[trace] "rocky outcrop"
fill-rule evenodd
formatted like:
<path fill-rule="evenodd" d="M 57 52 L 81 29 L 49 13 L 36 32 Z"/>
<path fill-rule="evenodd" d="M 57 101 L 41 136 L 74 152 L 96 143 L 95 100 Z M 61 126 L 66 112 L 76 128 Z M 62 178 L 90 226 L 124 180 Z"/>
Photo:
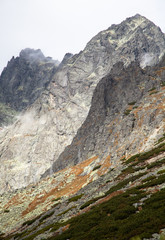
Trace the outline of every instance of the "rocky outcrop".
<path fill-rule="evenodd" d="M 79 54 L 73 56 L 69 55 L 63 60 L 65 60 L 58 68 L 56 72 L 51 68 L 46 68 L 43 86 L 47 85 L 45 90 L 40 92 L 36 101 L 33 97 L 33 94 L 30 95 L 34 102 L 28 108 L 17 120 L 14 124 L 4 129 L 0 132 L 1 143 L 0 150 L 1 157 L 0 178 L 1 193 L 10 189 L 19 188 L 27 185 L 32 182 L 38 181 L 40 177 L 46 170 L 50 168 L 49 174 L 52 173 L 51 165 L 56 161 L 67 145 L 71 143 L 78 130 L 86 118 L 90 109 L 93 92 L 98 83 L 103 77 L 108 75 L 113 65 L 120 61 L 119 67 L 127 67 L 131 62 L 136 60 L 143 68 L 147 65 L 152 65 L 160 60 L 165 48 L 165 36 L 158 27 L 144 17 L 137 15 L 127 19 L 118 25 L 113 25 L 106 30 L 101 32 L 93 38 Z M 125 103 L 121 104 L 115 106 L 115 102 L 109 106 L 109 97 L 108 96 L 107 105 L 104 115 L 109 112 L 109 107 L 113 109 L 109 113 L 114 114 L 122 108 L 122 112 L 128 102 L 132 95 L 125 99 Z M 67 158 L 66 161 L 60 163 L 60 169 L 67 166 Z M 135 95 L 137 102 L 140 98 L 141 90 Z M 119 91 L 121 86 L 126 87 L 125 85 L 119 84 L 115 91 Z M 90 156 L 95 148 L 90 145 L 91 149 L 88 155 Z M 13 97 L 14 101 L 19 102 L 19 97 Z M 108 87 L 108 88 L 118 80 L 113 80 Z M 116 99 L 113 92 L 111 100 Z M 83 159 L 82 151 L 78 156 Z M 128 88 L 135 85 L 131 82 L 132 85 L 128 85 Z M 139 88 L 144 88 L 141 82 Z M 99 144 L 104 144 L 102 139 Z M 74 160 L 75 164 L 80 160 Z M 38 69 L 40 77 L 40 66 Z M 128 84 L 125 78 L 124 83 Z M 24 98 L 29 94 L 25 93 Z M 35 59 L 34 62 L 32 66 L 35 66 Z M 72 163 L 69 160 L 68 164 Z M 86 153 L 84 151 L 84 158 Z"/>
<path fill-rule="evenodd" d="M 56 62 L 50 59 L 45 57 L 41 51 L 41 50 L 26 49 L 21 51 L 20 56 L 16 58 L 13 57 L 8 63 L 7 67 L 3 71 L 0 78 L 0 91 L 1 89 L 0 101 L 6 104 L 15 110 L 20 111 L 26 108 L 32 104 L 41 94 L 51 80 L 52 76 L 55 72 L 57 68 L 56 66 Z"/>
<path fill-rule="evenodd" d="M 152 146 L 154 141 L 164 132 L 164 117 L 165 119 L 164 106 L 165 100 L 163 91 L 165 82 L 165 56 L 160 63 L 154 67 L 148 67 L 144 69 L 140 67 L 138 62 L 133 62 L 125 69 L 122 62 L 115 64 L 110 74 L 101 80 L 98 84 L 94 92 L 91 107 L 88 116 L 75 136 L 71 145 L 66 147 L 56 162 L 53 163 L 52 169 L 54 172 L 70 165 L 75 165 L 94 155 L 98 155 L 101 159 L 109 155 L 110 159 L 111 165 L 115 165 L 118 160 L 141 151 L 147 150 Z M 42 176 L 46 176 L 50 172 L 49 170 Z"/>

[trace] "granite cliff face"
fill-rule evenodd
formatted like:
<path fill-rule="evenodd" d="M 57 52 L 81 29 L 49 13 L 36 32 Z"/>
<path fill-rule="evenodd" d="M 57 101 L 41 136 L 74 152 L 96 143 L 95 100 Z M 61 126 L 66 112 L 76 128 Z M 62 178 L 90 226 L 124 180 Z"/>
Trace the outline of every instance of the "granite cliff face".
<path fill-rule="evenodd" d="M 164 95 L 162 92 L 162 87 L 164 90 L 165 80 L 165 57 L 163 57 L 162 61 L 157 65 L 153 67 L 147 67 L 144 69 L 141 68 L 138 62 L 132 62 L 126 69 L 121 62 L 115 64 L 110 73 L 99 82 L 94 92 L 90 110 L 87 117 L 74 138 L 71 145 L 67 146 L 58 159 L 53 165 L 53 173 L 66 167 L 75 165 L 95 155 L 99 156 L 100 160 L 105 159 L 110 155 L 110 161 L 111 167 L 115 167 L 117 163 L 120 164 L 120 159 L 124 158 L 128 158 L 128 156 L 150 149 L 156 139 L 163 135 L 165 126 L 164 123 L 165 114 L 164 109 Z M 50 173 L 48 169 L 44 176 Z"/>
<path fill-rule="evenodd" d="M 9 86 L 12 86 L 5 95 L 13 93 L 13 95 L 9 102 L 13 109 L 15 105 L 16 110 L 22 110 L 25 106 L 27 110 L 20 114 L 14 124 L 2 129 L 0 133 L 1 141 L 0 149 L 1 161 L 0 172 L 1 176 L 0 180 L 1 192 L 19 188 L 26 186 L 31 183 L 38 181 L 48 168 L 47 174 L 65 167 L 69 164 L 75 164 L 82 161 L 87 157 L 92 157 L 94 150 L 103 157 L 102 146 L 104 143 L 103 135 L 113 141 L 118 131 L 123 132 L 119 141 L 119 146 L 124 148 L 118 154 L 127 155 L 127 151 L 135 152 L 135 145 L 130 147 L 124 144 L 126 138 L 132 130 L 132 125 L 138 126 L 132 112 L 128 117 L 128 124 L 122 119 L 123 125 L 118 124 L 117 131 L 110 127 L 109 131 L 112 131 L 111 137 L 106 133 L 107 129 L 100 127 L 100 120 L 98 121 L 99 127 L 97 127 L 96 117 L 103 119 L 104 123 L 112 121 L 120 121 L 121 117 L 125 118 L 124 113 L 130 102 L 135 101 L 139 104 L 142 100 L 147 105 L 145 101 L 145 95 L 149 88 L 155 86 L 159 89 L 160 81 L 157 77 L 156 82 L 147 75 L 143 84 L 143 78 L 144 72 L 139 66 L 143 68 L 148 65 L 151 66 L 159 62 L 164 53 L 165 47 L 165 36 L 158 27 L 144 17 L 137 15 L 127 19 L 118 25 L 113 25 L 106 30 L 101 32 L 93 38 L 79 54 L 73 56 L 69 54 L 65 57 L 63 62 L 56 68 L 52 62 L 45 58 L 39 53 L 40 64 L 35 65 L 35 61 L 28 50 L 24 57 L 24 51 L 20 54 L 20 58 L 11 60 L 11 64 L 15 66 L 14 77 L 18 81 L 16 85 L 12 85 L 12 74 L 6 68 L 1 77 L 3 93 L 5 90 L 5 82 L 9 81 Z M 74 158 L 70 161 L 70 157 L 57 159 L 63 151 L 71 142 L 87 116 L 91 105 L 91 101 L 93 94 L 95 88 L 96 88 L 93 101 L 100 99 L 96 115 L 91 116 L 92 107 L 89 114 L 91 129 L 85 128 L 88 133 L 88 129 L 96 141 L 97 136 L 102 138 L 92 144 L 91 135 L 86 142 L 82 141 L 82 145 L 74 151 Z M 32 60 L 29 70 L 24 75 L 31 73 L 31 68 L 35 68 L 36 73 L 37 85 L 33 85 L 33 80 L 30 84 L 24 78 L 17 69 L 18 64 L 25 64 L 19 62 L 24 58 Z M 139 134 L 139 140 L 144 132 L 139 133 L 139 129 L 135 127 L 133 133 L 130 137 L 132 142 L 135 135 Z M 123 72 L 130 66 L 130 74 Z M 135 71 L 140 78 L 135 81 Z M 154 133 L 152 128 L 148 130 L 151 135 Z M 115 162 L 116 157 L 114 152 L 112 158 Z M 23 94 L 15 94 L 19 89 Z M 134 61 L 140 64 L 129 65 Z M 27 86 L 26 91 L 22 88 L 23 85 Z M 88 150 L 82 152 L 82 146 Z M 121 78 L 124 73 L 124 77 L 123 84 Z M 129 91 L 134 87 L 137 91 Z M 6 105 L 8 97 L 7 96 L 4 101 Z M 123 88 L 122 95 L 118 92 Z M 22 106 L 23 99 L 27 100 Z M 111 75 L 108 75 L 113 67 Z M 102 86 L 102 82 L 105 82 L 105 86 Z M 100 135 L 97 135 L 98 129 Z M 100 83 L 98 82 L 105 77 Z M 115 151 L 118 147 L 113 148 Z M 106 99 L 102 100 L 106 95 Z M 118 114 L 119 118 L 115 118 Z M 106 94 L 103 93 L 109 90 Z M 118 77 L 113 76 L 117 74 Z M 97 109 L 96 104 L 94 108 Z M 96 126 L 93 127 L 94 122 Z"/>

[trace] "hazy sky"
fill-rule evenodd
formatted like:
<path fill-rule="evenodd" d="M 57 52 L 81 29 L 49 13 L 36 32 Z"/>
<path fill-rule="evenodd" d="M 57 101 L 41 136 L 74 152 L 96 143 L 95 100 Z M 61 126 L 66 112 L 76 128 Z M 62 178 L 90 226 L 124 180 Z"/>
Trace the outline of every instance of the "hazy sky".
<path fill-rule="evenodd" d="M 105 29 L 111 26 L 111 24 L 118 24 L 126 18 L 134 15 L 138 13 L 148 18 L 161 28 L 164 33 L 165 31 L 165 0 L 0 0 L 0 71 L 4 68 L 12 56 L 18 56 L 20 51 L 25 48 L 28 47 L 36 49 L 40 48 L 45 56 L 50 56 L 61 61 L 66 52 L 77 53 L 82 50 L 90 39 L 100 31 Z"/>

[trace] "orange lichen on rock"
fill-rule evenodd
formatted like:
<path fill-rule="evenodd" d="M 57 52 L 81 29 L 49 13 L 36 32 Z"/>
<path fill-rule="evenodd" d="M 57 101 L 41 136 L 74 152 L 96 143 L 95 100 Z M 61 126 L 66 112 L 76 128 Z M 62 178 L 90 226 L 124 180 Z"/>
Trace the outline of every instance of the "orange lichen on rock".
<path fill-rule="evenodd" d="M 55 237 L 59 235 L 69 229 L 70 225 L 71 224 L 67 224 L 66 226 L 61 227 L 56 231 L 54 232 L 53 236 Z"/>
<path fill-rule="evenodd" d="M 106 173 L 109 169 L 111 165 L 110 159 L 110 155 L 109 154 L 103 162 L 102 161 L 101 167 L 98 171 L 97 174 L 100 176 Z"/>
<path fill-rule="evenodd" d="M 68 169 L 61 170 L 60 172 L 64 174 L 64 178 L 63 179 L 58 185 L 58 187 L 56 187 L 47 192 L 44 191 L 37 195 L 32 202 L 30 202 L 27 208 L 22 212 L 22 216 L 24 216 L 32 211 L 37 208 L 38 205 L 43 203 L 49 198 L 47 197 L 53 196 L 56 198 L 58 198 L 64 196 L 64 195 L 67 196 L 74 194 L 79 190 L 87 183 L 88 179 L 88 175 L 82 176 L 80 176 L 86 166 L 87 166 L 98 158 L 98 156 L 93 156 L 95 157 L 90 158 L 79 164 L 70 168 L 71 169 L 69 175 L 65 175 L 65 171 Z M 67 179 L 72 175 L 74 176 L 73 180 L 67 183 Z M 51 198 L 50 200 L 47 204 L 49 205 L 51 201 Z"/>
<path fill-rule="evenodd" d="M 6 209 L 10 207 L 11 206 L 15 205 L 15 206 L 20 204 L 23 203 L 23 200 L 21 200 L 19 194 L 16 194 L 16 195 L 12 197 L 9 201 L 4 207 Z"/>
<path fill-rule="evenodd" d="M 159 76 L 161 76 L 162 72 L 164 72 L 165 68 L 165 67 L 162 67 L 158 70 L 154 72 Z"/>
<path fill-rule="evenodd" d="M 98 156 L 95 156 L 91 158 L 84 161 L 80 163 L 75 166 L 71 167 L 71 172 L 75 174 L 77 176 L 81 174 L 84 170 L 84 168 L 90 164 L 98 158 Z"/>

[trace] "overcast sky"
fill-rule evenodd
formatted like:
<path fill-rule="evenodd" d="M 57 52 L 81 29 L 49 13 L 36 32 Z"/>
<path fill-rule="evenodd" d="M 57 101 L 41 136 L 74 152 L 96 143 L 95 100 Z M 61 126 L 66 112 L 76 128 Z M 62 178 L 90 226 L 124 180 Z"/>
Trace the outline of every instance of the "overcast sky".
<path fill-rule="evenodd" d="M 164 33 L 165 31 L 165 0 L 0 0 L 0 73 L 12 56 L 18 56 L 20 51 L 25 48 L 41 49 L 45 56 L 50 56 L 61 61 L 66 52 L 77 53 L 82 50 L 90 39 L 100 31 L 106 29 L 112 25 L 110 24 L 118 24 L 126 18 L 134 15 L 138 13 L 148 18 L 161 28 Z"/>

